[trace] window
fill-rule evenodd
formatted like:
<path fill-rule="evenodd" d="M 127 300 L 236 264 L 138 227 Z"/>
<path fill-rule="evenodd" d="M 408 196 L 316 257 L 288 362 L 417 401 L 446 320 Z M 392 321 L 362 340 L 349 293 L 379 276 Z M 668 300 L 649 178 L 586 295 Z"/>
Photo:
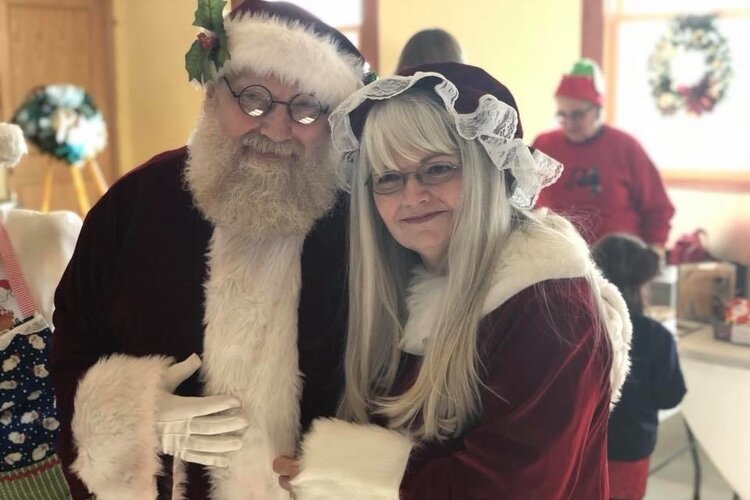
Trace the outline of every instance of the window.
<path fill-rule="evenodd" d="M 606 83 L 605 115 L 608 122 L 636 136 L 659 167 L 666 182 L 671 185 L 697 186 L 737 190 L 750 188 L 750 148 L 740 147 L 746 140 L 738 124 L 747 120 L 740 111 L 750 109 L 750 99 L 744 89 L 750 86 L 750 61 L 745 48 L 750 46 L 750 11 L 746 0 L 583 0 L 582 54 L 602 62 Z M 708 45 L 692 44 L 685 41 L 707 36 Z"/>

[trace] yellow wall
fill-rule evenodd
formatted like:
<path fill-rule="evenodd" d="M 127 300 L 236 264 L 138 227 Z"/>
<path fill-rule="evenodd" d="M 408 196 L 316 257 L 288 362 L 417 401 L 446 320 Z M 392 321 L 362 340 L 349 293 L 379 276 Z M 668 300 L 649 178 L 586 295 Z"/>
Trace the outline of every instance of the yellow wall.
<path fill-rule="evenodd" d="M 401 48 L 412 33 L 426 27 L 441 27 L 450 31 L 460 40 L 469 62 L 483 67 L 509 86 L 518 100 L 527 141 L 552 124 L 554 105 L 551 95 L 561 74 L 579 54 L 581 0 L 464 0 L 459 12 L 453 0 L 380 0 L 379 15 L 381 73 L 393 72 Z M 192 24 L 196 4 L 189 0 L 114 0 L 119 150 L 119 170 L 125 172 L 158 152 L 183 145 L 192 128 L 201 102 L 201 92 L 188 83 L 184 65 L 184 56 L 198 31 Z"/>
<path fill-rule="evenodd" d="M 202 97 L 200 89 L 188 83 L 187 74 L 184 68 L 184 56 L 199 30 L 192 25 L 196 2 L 188 0 L 114 0 L 116 69 L 119 149 L 119 171 L 124 173 L 158 153 L 184 145 L 196 119 Z"/>
<path fill-rule="evenodd" d="M 465 0 L 460 3 L 450 0 L 380 0 L 379 13 L 380 70 L 384 75 L 393 72 L 401 48 L 414 32 L 427 27 L 440 27 L 452 32 L 463 46 L 468 62 L 482 67 L 508 85 L 518 101 L 527 142 L 531 142 L 537 133 L 553 125 L 554 105 L 552 94 L 560 76 L 579 55 L 581 23 L 581 0 Z M 155 154 L 184 144 L 194 124 L 202 96 L 200 90 L 188 83 L 184 65 L 184 55 L 198 31 L 192 26 L 195 4 L 193 0 L 113 0 L 116 20 L 115 37 L 120 171 L 125 172 Z M 670 195 L 677 209 L 670 240 L 697 227 L 705 227 L 713 237 L 714 248 L 720 252 L 721 241 L 736 221 L 746 221 L 750 212 L 750 195 L 669 189 Z"/>
<path fill-rule="evenodd" d="M 401 49 L 411 35 L 420 29 L 436 27 L 446 29 L 456 37 L 464 50 L 468 63 L 483 67 L 509 87 L 518 101 L 524 128 L 524 138 L 529 144 L 540 131 L 554 126 L 555 105 L 552 95 L 560 77 L 580 55 L 581 27 L 581 0 L 466 0 L 460 3 L 450 0 L 380 0 L 379 26 L 380 72 L 386 75 L 394 71 Z M 667 189 L 676 209 L 670 236 L 670 243 L 684 233 L 703 227 L 710 233 L 709 245 L 716 255 L 750 263 L 750 257 L 739 257 L 740 244 L 736 235 L 730 243 L 729 236 L 739 223 L 750 224 L 750 194 L 736 193 Z M 744 246 L 750 246 L 750 234 L 744 238 Z M 742 255 L 750 255 L 746 250 Z"/>
<path fill-rule="evenodd" d="M 552 95 L 562 73 L 568 70 L 572 63 L 580 54 L 581 0 L 466 0 L 459 2 L 452 0 L 379 0 L 379 17 L 380 72 L 386 75 L 394 71 L 401 49 L 412 34 L 421 29 L 439 27 L 451 32 L 462 46 L 468 63 L 482 67 L 509 87 L 517 101 L 521 114 L 525 140 L 530 143 L 539 132 L 552 126 L 555 110 Z"/>

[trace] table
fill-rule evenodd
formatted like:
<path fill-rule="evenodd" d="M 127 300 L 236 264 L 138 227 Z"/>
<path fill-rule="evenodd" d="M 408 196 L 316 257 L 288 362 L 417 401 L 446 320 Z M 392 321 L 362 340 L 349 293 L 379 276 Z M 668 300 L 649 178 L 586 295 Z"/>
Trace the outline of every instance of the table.
<path fill-rule="evenodd" d="M 704 325 L 695 330 L 680 336 L 677 343 L 681 365 L 688 391 L 682 403 L 682 412 L 697 440 L 729 484 L 740 497 L 750 499 L 750 346 L 737 345 L 713 339 L 712 326 Z"/>

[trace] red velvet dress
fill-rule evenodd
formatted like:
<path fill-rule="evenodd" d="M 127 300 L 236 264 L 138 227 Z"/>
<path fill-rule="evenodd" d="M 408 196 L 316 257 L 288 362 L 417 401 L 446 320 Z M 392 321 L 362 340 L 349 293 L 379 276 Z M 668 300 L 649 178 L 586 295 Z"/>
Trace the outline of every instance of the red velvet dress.
<path fill-rule="evenodd" d="M 480 343 L 487 387 L 482 390 L 483 411 L 477 422 L 463 435 L 444 444 L 429 444 L 413 449 L 401 486 L 401 499 L 406 500 L 507 499 L 578 500 L 608 499 L 607 460 L 607 427 L 610 397 L 609 373 L 611 361 L 609 343 L 601 327 L 591 323 L 594 316 L 588 297 L 589 287 L 584 278 L 545 281 L 522 291 L 485 317 L 481 322 Z M 404 378 L 412 377 L 420 358 L 409 356 L 410 366 L 405 372 Z M 551 314 L 554 323 L 550 324 L 546 314 Z"/>
<path fill-rule="evenodd" d="M 292 481 L 296 499 L 305 500 L 324 498 L 397 498 L 404 500 L 510 499 L 515 500 L 608 500 L 607 430 L 611 400 L 618 395 L 629 366 L 628 353 L 632 329 L 624 300 L 614 286 L 600 278 L 590 258 L 588 247 L 569 222 L 554 214 L 540 214 L 538 223 L 513 232 L 505 243 L 482 306 L 477 341 L 481 411 L 458 437 L 443 442 L 414 440 L 405 429 L 388 429 L 374 423 L 353 423 L 340 420 L 316 419 L 302 444 L 301 471 Z M 428 343 L 441 341 L 433 336 L 438 320 L 437 310 L 445 305 L 447 278 L 416 269 L 406 299 L 409 314 L 399 343 L 403 356 L 391 395 L 403 394 L 416 378 L 421 363 L 432 362 Z"/>

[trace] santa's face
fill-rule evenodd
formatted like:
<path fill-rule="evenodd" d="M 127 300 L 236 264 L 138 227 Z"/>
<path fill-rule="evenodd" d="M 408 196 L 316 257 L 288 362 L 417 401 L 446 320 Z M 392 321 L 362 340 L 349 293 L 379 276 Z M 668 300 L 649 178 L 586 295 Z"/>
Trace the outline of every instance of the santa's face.
<path fill-rule="evenodd" d="M 185 176 L 197 206 L 208 220 L 216 225 L 244 229 L 259 239 L 305 234 L 316 220 L 332 207 L 335 189 L 334 158 L 325 114 L 307 126 L 290 119 L 285 106 L 277 104 L 263 116 L 254 118 L 243 112 L 222 79 L 207 93 L 202 114 L 190 142 L 190 154 Z M 262 78 L 247 74 L 233 77 L 240 89 L 252 84 L 261 84 L 272 92 L 275 100 L 286 101 L 300 92 L 270 76 Z"/>
<path fill-rule="evenodd" d="M 249 72 L 239 75 L 229 75 L 217 81 L 209 92 L 211 99 L 215 100 L 218 112 L 219 124 L 223 132 L 229 137 L 240 139 L 250 133 L 257 133 L 277 144 L 289 144 L 297 155 L 315 150 L 321 142 L 328 138 L 330 131 L 326 114 L 321 114 L 313 123 L 303 124 L 291 119 L 289 112 L 289 102 L 301 93 L 297 88 L 283 83 L 273 76 L 261 76 Z M 252 86 L 260 86 L 269 92 L 274 103 L 270 110 L 257 117 L 249 116 L 239 105 L 237 95 Z M 266 158 L 275 159 L 278 157 L 269 152 L 264 152 Z"/>

